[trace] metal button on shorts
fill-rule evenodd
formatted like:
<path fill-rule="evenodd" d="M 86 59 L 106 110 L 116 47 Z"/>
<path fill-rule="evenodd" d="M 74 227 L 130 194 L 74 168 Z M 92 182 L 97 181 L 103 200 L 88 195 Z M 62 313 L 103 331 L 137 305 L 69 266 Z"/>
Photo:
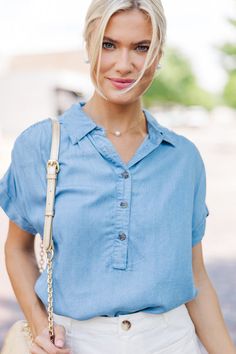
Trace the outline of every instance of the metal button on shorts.
<path fill-rule="evenodd" d="M 122 329 L 127 331 L 128 330 L 129 330 L 131 326 L 131 322 L 127 320 L 123 320 L 121 324 Z"/>

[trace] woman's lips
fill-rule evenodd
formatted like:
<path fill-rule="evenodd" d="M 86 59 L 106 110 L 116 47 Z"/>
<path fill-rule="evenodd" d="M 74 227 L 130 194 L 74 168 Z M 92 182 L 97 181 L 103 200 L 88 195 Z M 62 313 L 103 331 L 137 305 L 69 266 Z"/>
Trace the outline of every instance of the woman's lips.
<path fill-rule="evenodd" d="M 131 86 L 134 81 L 133 79 L 132 81 L 130 80 L 127 82 L 121 82 L 116 80 L 110 79 L 109 79 L 113 86 L 118 89 L 123 89 L 128 87 Z"/>

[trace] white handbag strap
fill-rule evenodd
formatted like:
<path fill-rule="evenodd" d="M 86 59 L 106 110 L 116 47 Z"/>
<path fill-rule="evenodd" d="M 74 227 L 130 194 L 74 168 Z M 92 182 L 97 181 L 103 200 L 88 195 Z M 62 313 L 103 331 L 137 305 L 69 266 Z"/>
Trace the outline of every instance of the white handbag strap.
<path fill-rule="evenodd" d="M 47 193 L 46 200 L 45 217 L 43 238 L 43 242 L 44 248 L 46 252 L 53 250 L 52 227 L 52 222 L 54 214 L 54 205 L 56 184 L 57 174 L 59 171 L 59 164 L 58 160 L 60 139 L 60 124 L 57 119 L 51 118 L 52 128 L 52 134 L 51 151 L 50 158 L 47 162 L 47 176 L 46 174 L 47 180 Z"/>

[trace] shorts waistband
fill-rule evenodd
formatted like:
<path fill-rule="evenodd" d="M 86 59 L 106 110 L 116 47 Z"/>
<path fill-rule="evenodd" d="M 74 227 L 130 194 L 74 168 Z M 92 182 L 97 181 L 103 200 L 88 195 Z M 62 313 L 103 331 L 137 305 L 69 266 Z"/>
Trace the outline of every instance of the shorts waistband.
<path fill-rule="evenodd" d="M 163 313 L 157 314 L 150 313 L 142 311 L 124 315 L 119 315 L 115 317 L 98 316 L 90 319 L 84 320 L 78 320 L 64 316 L 58 315 L 54 313 L 54 320 L 57 324 L 61 324 L 68 330 L 78 331 L 82 332 L 84 331 L 89 332 L 121 334 L 129 334 L 141 332 L 155 328 L 163 328 L 167 327 L 170 319 L 174 319 L 178 320 L 179 318 L 184 316 L 188 316 L 188 313 L 185 304 L 183 304 L 169 311 Z"/>

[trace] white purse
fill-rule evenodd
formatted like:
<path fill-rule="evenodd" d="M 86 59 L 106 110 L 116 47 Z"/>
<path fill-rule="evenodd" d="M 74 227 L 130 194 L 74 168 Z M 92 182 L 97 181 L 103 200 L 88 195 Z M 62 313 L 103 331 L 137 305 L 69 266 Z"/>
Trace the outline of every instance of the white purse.
<path fill-rule="evenodd" d="M 53 253 L 54 249 L 52 235 L 52 224 L 54 213 L 54 205 L 57 174 L 59 171 L 59 166 L 58 159 L 60 139 L 60 125 L 57 119 L 51 119 L 52 127 L 52 137 L 50 158 L 47 162 L 47 192 L 45 214 L 43 239 L 41 242 L 41 253 L 40 272 L 43 271 L 42 265 L 43 261 L 43 252 L 46 256 L 46 265 L 48 277 L 48 304 L 47 308 L 48 316 L 48 328 L 51 341 L 54 342 L 53 315 L 53 299 L 52 276 L 52 267 Z M 29 324 L 26 320 L 19 320 L 12 325 L 5 337 L 1 354 L 30 354 L 30 349 L 33 339 Z"/>

